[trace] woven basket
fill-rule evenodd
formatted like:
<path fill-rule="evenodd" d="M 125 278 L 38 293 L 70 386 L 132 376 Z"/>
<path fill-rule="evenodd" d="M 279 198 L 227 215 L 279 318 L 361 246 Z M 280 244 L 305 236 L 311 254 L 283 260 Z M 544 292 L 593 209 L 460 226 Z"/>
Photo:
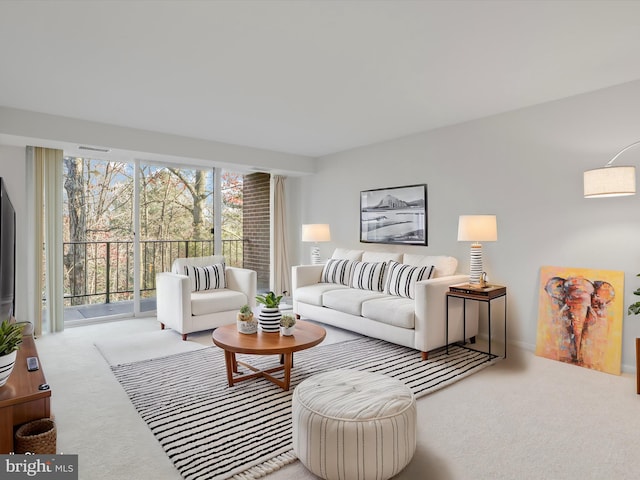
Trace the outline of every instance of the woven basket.
<path fill-rule="evenodd" d="M 27 423 L 19 427 L 15 435 L 15 454 L 22 454 L 29 453 L 36 454 L 56 454 L 56 436 L 57 432 L 55 422 L 51 419 L 44 418 Z"/>

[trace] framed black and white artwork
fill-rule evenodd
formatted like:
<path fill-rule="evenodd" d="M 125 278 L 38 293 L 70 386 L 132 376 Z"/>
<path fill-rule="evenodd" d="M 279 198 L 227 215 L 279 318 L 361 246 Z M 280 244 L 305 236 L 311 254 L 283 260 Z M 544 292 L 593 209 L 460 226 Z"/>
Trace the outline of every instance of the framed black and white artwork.
<path fill-rule="evenodd" d="M 385 188 L 364 191 L 360 192 L 360 243 L 374 243 L 416 245 L 427 246 L 427 184 L 420 184 L 408 186 Z"/>

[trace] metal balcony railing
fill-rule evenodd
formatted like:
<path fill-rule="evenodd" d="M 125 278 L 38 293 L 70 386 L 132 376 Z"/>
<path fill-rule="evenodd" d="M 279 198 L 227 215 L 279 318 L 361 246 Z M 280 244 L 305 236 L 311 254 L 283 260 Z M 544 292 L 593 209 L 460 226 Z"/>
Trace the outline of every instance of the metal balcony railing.
<path fill-rule="evenodd" d="M 64 290 L 65 306 L 71 306 L 101 303 L 108 303 L 133 299 L 133 241 L 93 241 L 89 242 L 63 242 L 64 272 Z M 213 240 L 146 240 L 140 242 L 141 250 L 141 296 L 145 298 L 154 297 L 156 273 L 170 270 L 173 261 L 178 258 L 213 255 Z M 243 267 L 244 239 L 237 240 L 222 240 L 223 254 L 228 265 Z"/>

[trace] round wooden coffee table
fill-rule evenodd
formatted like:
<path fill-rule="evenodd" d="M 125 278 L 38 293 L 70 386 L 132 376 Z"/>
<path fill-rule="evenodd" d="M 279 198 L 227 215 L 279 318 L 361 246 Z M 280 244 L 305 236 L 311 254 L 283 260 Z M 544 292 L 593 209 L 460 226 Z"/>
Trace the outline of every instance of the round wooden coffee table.
<path fill-rule="evenodd" d="M 278 333 L 264 333 L 259 330 L 256 334 L 243 334 L 238 332 L 235 324 L 226 325 L 215 329 L 212 334 L 213 343 L 224 350 L 228 383 L 230 387 L 241 381 L 262 377 L 277 385 L 285 390 L 289 390 L 291 369 L 293 365 L 293 353 L 299 351 L 310 348 L 320 343 L 324 340 L 326 333 L 325 329 L 312 323 L 297 320 L 293 336 L 282 336 Z M 236 361 L 236 353 L 259 355 L 281 355 L 281 365 L 264 370 L 260 370 L 244 362 Z M 239 375 L 238 364 L 249 369 L 255 373 L 244 375 Z M 284 370 L 284 376 L 282 380 L 270 374 Z"/>

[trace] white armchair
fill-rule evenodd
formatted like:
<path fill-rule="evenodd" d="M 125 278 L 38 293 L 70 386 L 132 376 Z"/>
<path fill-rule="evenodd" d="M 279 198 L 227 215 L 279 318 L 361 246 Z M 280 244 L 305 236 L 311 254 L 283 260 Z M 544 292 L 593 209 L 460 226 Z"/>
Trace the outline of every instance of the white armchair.
<path fill-rule="evenodd" d="M 234 267 L 225 267 L 224 272 L 225 288 L 203 289 L 196 290 L 192 285 L 192 278 L 185 274 L 185 267 L 204 267 L 224 263 L 224 255 L 202 257 L 182 258 L 174 260 L 171 271 L 156 274 L 157 318 L 163 330 L 166 326 L 182 334 L 185 341 L 188 333 L 210 329 L 235 322 L 237 312 L 245 303 L 254 308 L 257 286 L 257 273 L 252 270 Z"/>

